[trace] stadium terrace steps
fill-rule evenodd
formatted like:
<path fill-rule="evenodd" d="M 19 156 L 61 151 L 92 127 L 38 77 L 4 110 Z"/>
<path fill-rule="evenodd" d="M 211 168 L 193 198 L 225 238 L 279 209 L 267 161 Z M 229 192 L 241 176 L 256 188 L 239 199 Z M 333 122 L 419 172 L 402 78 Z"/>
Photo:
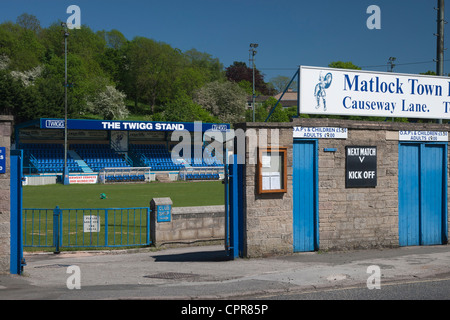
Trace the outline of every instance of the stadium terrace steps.
<path fill-rule="evenodd" d="M 68 150 L 68 153 L 74 160 L 82 170 L 85 173 L 93 173 L 93 171 L 79 155 L 73 150 Z"/>
<path fill-rule="evenodd" d="M 156 178 L 157 181 L 162 182 L 171 182 L 170 178 L 168 174 L 157 174 L 155 178 Z"/>

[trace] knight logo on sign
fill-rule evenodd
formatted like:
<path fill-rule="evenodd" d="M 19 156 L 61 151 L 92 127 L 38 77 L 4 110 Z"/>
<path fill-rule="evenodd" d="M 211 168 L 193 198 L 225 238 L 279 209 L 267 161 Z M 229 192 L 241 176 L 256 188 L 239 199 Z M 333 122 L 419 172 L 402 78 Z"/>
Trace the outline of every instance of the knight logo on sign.
<path fill-rule="evenodd" d="M 311 114 L 357 116 L 418 118 L 439 119 L 450 119 L 450 82 L 447 77 L 401 74 L 382 72 L 374 72 L 355 70 L 310 67 L 301 66 L 300 71 L 300 113 Z"/>

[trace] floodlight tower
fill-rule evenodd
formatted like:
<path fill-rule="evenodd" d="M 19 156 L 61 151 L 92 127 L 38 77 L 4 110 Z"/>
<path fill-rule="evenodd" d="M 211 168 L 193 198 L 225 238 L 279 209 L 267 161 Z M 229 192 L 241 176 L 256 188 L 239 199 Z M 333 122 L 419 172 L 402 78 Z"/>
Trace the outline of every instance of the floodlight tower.
<path fill-rule="evenodd" d="M 396 58 L 394 57 L 390 57 L 388 61 L 388 65 L 390 66 L 388 70 L 389 72 L 393 72 L 393 68 L 395 67 L 394 61 L 395 63 Z"/>
<path fill-rule="evenodd" d="M 253 76 L 253 80 L 252 99 L 252 108 L 253 115 L 252 118 L 254 123 L 255 121 L 255 56 L 257 52 L 255 49 L 259 46 L 255 43 L 251 43 L 249 53 L 250 51 L 250 61 L 252 62 Z"/>
<path fill-rule="evenodd" d="M 69 173 L 67 163 L 67 138 L 68 134 L 67 117 L 68 111 L 67 104 L 67 90 L 68 86 L 67 75 L 67 39 L 69 35 L 68 30 L 67 24 L 63 22 L 61 24 L 62 28 L 63 26 L 64 40 L 64 44 L 65 66 L 65 79 L 64 83 L 65 99 L 65 110 L 64 133 L 64 165 L 63 180 L 63 184 L 66 185 L 70 183 L 69 180 Z"/>

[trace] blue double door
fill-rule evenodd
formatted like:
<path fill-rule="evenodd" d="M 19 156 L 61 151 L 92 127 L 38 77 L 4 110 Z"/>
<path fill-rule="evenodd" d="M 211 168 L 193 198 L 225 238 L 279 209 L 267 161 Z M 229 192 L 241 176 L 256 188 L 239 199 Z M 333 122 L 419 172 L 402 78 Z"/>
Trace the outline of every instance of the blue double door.
<path fill-rule="evenodd" d="M 447 143 L 399 143 L 399 171 L 398 175 L 399 191 L 399 245 L 404 246 L 427 245 L 435 245 L 447 243 Z"/>
<path fill-rule="evenodd" d="M 299 252 L 314 251 L 319 249 L 318 218 L 318 149 L 317 140 L 312 140 L 294 139 L 293 148 L 293 248 L 294 252 Z"/>

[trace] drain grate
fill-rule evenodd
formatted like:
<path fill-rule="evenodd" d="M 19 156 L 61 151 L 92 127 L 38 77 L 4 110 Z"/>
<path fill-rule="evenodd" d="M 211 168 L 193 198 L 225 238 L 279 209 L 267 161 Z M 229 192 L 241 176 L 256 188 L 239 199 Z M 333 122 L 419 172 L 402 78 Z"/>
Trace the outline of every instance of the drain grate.
<path fill-rule="evenodd" d="M 188 279 L 198 277 L 198 275 L 197 274 L 187 273 L 167 272 L 163 273 L 159 273 L 150 275 L 143 276 L 146 278 L 166 279 Z"/>

